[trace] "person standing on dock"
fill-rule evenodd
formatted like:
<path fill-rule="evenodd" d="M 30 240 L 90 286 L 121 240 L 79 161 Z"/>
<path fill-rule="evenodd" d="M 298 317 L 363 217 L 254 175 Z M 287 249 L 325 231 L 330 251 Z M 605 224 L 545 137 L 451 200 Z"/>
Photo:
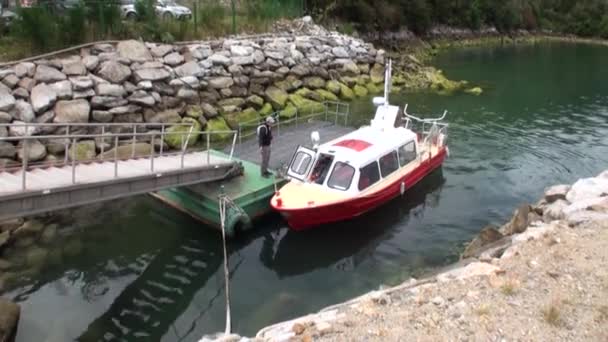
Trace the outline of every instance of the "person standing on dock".
<path fill-rule="evenodd" d="M 276 121 L 269 115 L 265 120 L 263 124 L 258 127 L 257 131 L 262 160 L 261 165 L 261 176 L 267 178 L 272 174 L 268 170 L 269 163 L 271 151 L 271 145 L 273 137 L 272 134 L 272 126 Z"/>

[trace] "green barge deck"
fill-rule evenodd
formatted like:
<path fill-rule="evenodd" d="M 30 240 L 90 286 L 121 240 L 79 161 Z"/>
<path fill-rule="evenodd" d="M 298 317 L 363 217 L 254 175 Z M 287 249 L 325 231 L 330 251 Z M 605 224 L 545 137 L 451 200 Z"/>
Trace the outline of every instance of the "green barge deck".
<path fill-rule="evenodd" d="M 252 221 L 270 212 L 270 200 L 276 189 L 282 186 L 287 180 L 273 177 L 265 178 L 260 175 L 260 168 L 257 164 L 244 160 L 233 158 L 242 164 L 242 174 L 230 179 L 217 182 L 207 183 L 186 187 L 170 189 L 151 193 L 152 196 L 173 207 L 214 228 L 221 229 L 219 206 L 219 199 L 221 195 L 227 196 L 239 208 L 228 208 L 226 224 L 226 232 L 228 236 L 233 236 L 240 230 L 247 230 L 252 228 Z M 225 155 L 220 152 L 214 151 L 216 155 Z"/>

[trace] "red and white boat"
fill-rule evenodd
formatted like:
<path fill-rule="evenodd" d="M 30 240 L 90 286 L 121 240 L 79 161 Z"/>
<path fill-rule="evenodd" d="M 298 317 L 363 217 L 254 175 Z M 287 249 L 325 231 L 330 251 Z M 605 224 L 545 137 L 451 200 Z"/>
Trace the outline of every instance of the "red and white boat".
<path fill-rule="evenodd" d="M 317 132 L 311 133 L 314 148 L 298 147 L 287 170 L 290 181 L 277 191 L 271 200 L 271 206 L 285 217 L 290 227 L 295 230 L 303 230 L 325 224 L 350 219 L 369 211 L 396 197 L 406 195 L 406 191 L 434 170 L 440 167 L 448 154 L 447 139 L 447 124 L 442 122 L 447 112 L 441 118 L 433 119 L 422 119 L 407 113 L 407 106 L 403 108 L 402 125 L 396 123 L 400 113 L 400 108 L 389 104 L 391 65 L 389 60 L 386 70 L 385 96 L 374 100 L 377 110 L 374 118 L 370 124 L 332 141 L 318 145 L 319 137 Z M 421 130 L 414 132 L 414 125 Z"/>

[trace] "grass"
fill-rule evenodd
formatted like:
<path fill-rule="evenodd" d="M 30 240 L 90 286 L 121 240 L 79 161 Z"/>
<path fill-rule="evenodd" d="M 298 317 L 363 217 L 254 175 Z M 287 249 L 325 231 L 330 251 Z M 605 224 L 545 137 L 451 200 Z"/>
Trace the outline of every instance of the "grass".
<path fill-rule="evenodd" d="M 561 323 L 561 311 L 559 305 L 555 302 L 553 302 L 546 307 L 542 310 L 542 314 L 545 321 L 549 324 L 553 326 L 559 326 Z"/>
<path fill-rule="evenodd" d="M 7 36 L 0 34 L 0 61 L 10 61 L 56 50 L 83 43 L 101 40 L 142 39 L 155 42 L 171 43 L 176 41 L 199 40 L 223 37 L 234 33 L 258 33 L 268 31 L 276 20 L 283 18 L 291 18 L 302 15 L 301 0 L 252 0 L 237 8 L 234 14 L 236 32 L 233 27 L 233 14 L 230 6 L 221 5 L 220 0 L 201 0 L 196 7 L 191 7 L 195 18 L 189 21 L 169 20 L 148 16 L 136 21 L 123 20 L 115 6 L 109 5 L 76 8 L 62 15 L 58 15 L 42 7 L 21 10 L 21 19 L 17 19 Z"/>
<path fill-rule="evenodd" d="M 490 308 L 488 304 L 481 304 L 475 311 L 476 314 L 481 317 L 484 316 L 488 316 L 490 313 Z"/>
<path fill-rule="evenodd" d="M 500 288 L 502 293 L 507 296 L 512 296 L 517 292 L 517 288 L 515 282 L 513 281 L 507 281 Z"/>

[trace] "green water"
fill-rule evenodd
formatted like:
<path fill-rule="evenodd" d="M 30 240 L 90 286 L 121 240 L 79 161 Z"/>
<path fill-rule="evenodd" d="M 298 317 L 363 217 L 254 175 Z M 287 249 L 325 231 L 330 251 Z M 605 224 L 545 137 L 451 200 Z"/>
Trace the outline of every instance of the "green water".
<path fill-rule="evenodd" d="M 290 232 L 278 217 L 269 217 L 259 224 L 260 230 L 233 243 L 230 252 L 233 331 L 251 335 L 265 325 L 295 317 L 376 288 L 382 284 L 394 284 L 456 260 L 463 243 L 487 224 L 504 222 L 519 203 L 538 199 L 546 186 L 596 174 L 608 167 L 608 67 L 608 48 L 582 45 L 543 44 L 535 46 L 454 50 L 439 56 L 436 63 L 450 78 L 468 80 L 483 87 L 485 91 L 481 97 L 466 95 L 444 96 L 426 93 L 404 94 L 392 97 L 392 103 L 410 103 L 410 112 L 426 116 L 439 115 L 445 109 L 449 110 L 451 156 L 443 168 L 409 191 L 406 196 L 354 221 L 303 233 Z M 44 248 L 62 251 L 56 263 L 48 262 L 21 280 L 18 287 L 4 294 L 23 305 L 18 341 L 115 340 L 136 341 L 196 341 L 204 334 L 223 330 L 225 315 L 220 237 L 186 217 L 147 197 L 138 197 L 73 211 L 78 216 L 64 223 L 63 241 Z M 373 110 L 368 98 L 353 105 L 355 124 L 368 121 Z M 66 252 L 66 239 L 72 245 Z"/>

